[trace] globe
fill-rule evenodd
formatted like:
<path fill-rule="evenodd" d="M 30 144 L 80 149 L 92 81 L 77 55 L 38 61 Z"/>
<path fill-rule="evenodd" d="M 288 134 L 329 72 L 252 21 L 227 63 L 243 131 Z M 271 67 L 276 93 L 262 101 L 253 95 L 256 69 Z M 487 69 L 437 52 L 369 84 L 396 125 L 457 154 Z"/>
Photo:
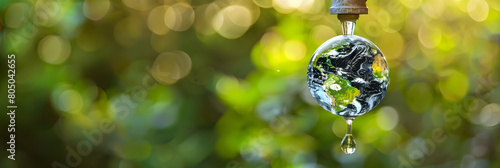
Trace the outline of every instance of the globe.
<path fill-rule="evenodd" d="M 318 103 L 321 106 L 326 110 L 337 115 L 345 117 L 356 117 L 362 115 L 376 107 L 381 101 L 385 95 L 389 84 L 389 69 L 388 64 L 384 56 L 378 47 L 367 39 L 354 35 L 341 35 L 329 39 L 318 48 L 313 55 L 308 66 L 307 77 L 308 84 L 311 93 Z"/>

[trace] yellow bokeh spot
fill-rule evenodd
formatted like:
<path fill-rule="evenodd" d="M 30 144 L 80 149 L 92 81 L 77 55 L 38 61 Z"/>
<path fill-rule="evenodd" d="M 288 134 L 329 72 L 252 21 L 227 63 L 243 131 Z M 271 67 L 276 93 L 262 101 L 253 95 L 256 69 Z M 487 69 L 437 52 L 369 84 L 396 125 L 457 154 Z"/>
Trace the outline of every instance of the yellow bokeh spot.
<path fill-rule="evenodd" d="M 445 10 L 446 6 L 446 2 L 443 0 L 434 0 L 430 1 L 427 1 L 422 3 L 422 8 L 425 13 L 426 14 L 430 17 L 435 19 L 439 19 L 441 17 Z"/>
<path fill-rule="evenodd" d="M 61 110 L 68 112 L 73 111 L 79 111 L 82 107 L 83 101 L 80 94 L 77 91 L 73 90 L 67 90 L 62 93 L 59 98 L 59 103 Z"/>
<path fill-rule="evenodd" d="M 231 6 L 226 7 L 228 8 L 223 9 L 226 13 L 227 11 L 227 16 L 231 22 L 237 25 L 237 26 L 246 27 L 250 26 L 252 23 L 252 19 L 250 10 L 249 10 L 245 7 L 238 5 L 235 5 Z"/>
<path fill-rule="evenodd" d="M 324 1 L 322 0 L 303 0 L 301 4 L 298 8 L 299 11 L 304 13 L 311 14 L 317 14 L 324 11 L 323 9 L 325 8 Z"/>
<path fill-rule="evenodd" d="M 194 23 L 194 27 L 196 31 L 201 38 L 200 38 L 203 42 L 203 37 L 207 37 L 215 33 L 216 33 L 215 30 L 212 25 L 212 20 L 221 9 L 216 3 L 211 3 L 209 4 L 203 5 L 195 9 L 196 18 Z"/>
<path fill-rule="evenodd" d="M 277 11 L 285 14 L 290 13 L 294 11 L 302 5 L 303 0 L 273 0 L 273 6 L 275 9 Z"/>
<path fill-rule="evenodd" d="M 482 22 L 483 21 L 488 17 L 489 11 L 489 7 L 488 3 L 484 0 L 470 0 L 467 6 L 467 11 L 471 18 L 478 22 Z"/>
<path fill-rule="evenodd" d="M 272 28 L 266 33 L 262 37 L 260 41 L 260 45 L 263 49 L 258 53 L 253 53 L 259 58 L 254 60 L 268 69 L 280 72 L 290 73 L 301 67 L 300 61 L 295 64 L 290 64 L 290 61 L 299 61 L 304 59 L 307 51 L 307 47 L 302 41 L 296 40 L 286 40 L 282 34 L 278 31 Z M 256 52 L 257 50 L 253 50 Z"/>
<path fill-rule="evenodd" d="M 336 36 L 336 34 L 334 30 L 330 27 L 325 25 L 316 25 L 312 30 L 312 37 L 316 43 L 321 44 L 328 40 L 329 39 L 335 36 Z"/>
<path fill-rule="evenodd" d="M 248 112 L 253 108 L 249 108 L 258 100 L 258 94 L 257 88 L 250 83 L 244 80 L 240 80 L 234 77 L 230 76 L 221 76 L 217 81 L 215 88 L 218 94 L 218 96 L 221 100 L 234 108 L 237 112 L 244 113 Z"/>
<path fill-rule="evenodd" d="M 164 21 L 168 28 L 169 28 L 175 31 L 184 31 L 191 27 L 194 21 L 195 17 L 195 13 L 191 6 L 188 4 L 183 2 L 179 2 L 179 3 L 174 4 L 171 6 L 167 7 L 166 11 L 164 14 Z"/>
<path fill-rule="evenodd" d="M 293 40 L 285 42 L 283 47 L 285 55 L 286 58 L 293 61 L 298 61 L 304 58 L 306 53 L 306 47 L 304 43 L 299 41 Z"/>
<path fill-rule="evenodd" d="M 5 10 L 5 25 L 8 27 L 13 28 L 17 28 L 21 26 L 27 22 L 28 20 L 27 15 L 28 17 L 29 7 L 24 3 L 15 3 L 11 5 Z"/>
<path fill-rule="evenodd" d="M 260 60 L 259 58 L 259 62 L 267 68 L 271 70 L 281 70 L 286 69 L 291 67 L 289 66 L 283 66 L 283 64 L 288 64 L 290 63 L 284 54 L 284 47 L 283 47 L 286 42 L 284 37 L 279 33 L 273 29 L 263 35 L 260 41 L 260 46 L 262 46 L 262 56 Z"/>
<path fill-rule="evenodd" d="M 281 34 L 273 30 L 271 30 L 263 35 L 260 41 L 260 43 L 263 49 L 266 53 L 274 55 L 275 54 L 279 54 L 281 47 L 285 41 Z"/>
<path fill-rule="evenodd" d="M 82 108 L 84 103 L 83 100 L 82 95 L 77 91 L 73 89 L 71 85 L 65 84 L 59 84 L 52 92 L 52 103 L 55 108 L 55 109 L 59 110 L 63 112 L 72 113 L 78 113 Z"/>
<path fill-rule="evenodd" d="M 253 19 L 251 11 L 247 8 L 243 6 L 237 5 L 233 5 L 225 8 L 221 10 L 217 13 L 212 21 L 213 28 L 222 36 L 229 39 L 235 39 L 241 36 L 248 30 L 252 23 Z"/>
<path fill-rule="evenodd" d="M 399 119 L 398 113 L 397 112 L 394 108 L 389 106 L 387 106 L 380 108 L 380 109 L 377 113 L 377 123 L 381 129 L 388 131 L 394 129 L 398 123 Z"/>
<path fill-rule="evenodd" d="M 464 74 L 455 70 L 446 70 L 438 74 L 441 76 L 441 80 L 439 82 L 439 89 L 444 97 L 445 98 L 449 100 L 456 101 L 462 99 L 467 94 L 469 86 L 469 82 L 467 76 Z"/>
<path fill-rule="evenodd" d="M 433 94 L 431 89 L 428 85 L 428 84 L 420 82 L 418 82 L 413 84 L 408 88 L 406 92 L 405 97 L 406 102 L 410 109 L 414 112 L 420 113 L 424 112 L 430 108 L 433 104 Z"/>
<path fill-rule="evenodd" d="M 147 21 L 147 25 L 150 31 L 154 33 L 159 35 L 163 35 L 167 33 L 169 30 L 167 26 L 164 21 L 164 17 L 168 6 L 158 6 L 151 10 L 148 16 Z"/>
<path fill-rule="evenodd" d="M 441 41 L 442 37 L 442 33 L 440 29 L 437 27 L 432 26 L 423 24 L 425 25 L 420 26 L 419 30 L 418 31 L 418 38 L 422 45 L 428 48 L 433 48 L 437 46 Z"/>
<path fill-rule="evenodd" d="M 38 48 L 38 52 L 39 56 L 44 62 L 52 64 L 60 64 L 64 62 L 68 59 L 69 56 L 71 51 L 71 47 L 70 43 L 66 40 L 58 36 L 54 36 L 50 35 L 42 39 L 39 43 Z"/>
<path fill-rule="evenodd" d="M 239 88 L 239 83 L 237 79 L 233 77 L 222 77 L 217 81 L 216 88 L 216 89 L 219 94 L 226 95 L 230 93 L 238 88 Z"/>
<path fill-rule="evenodd" d="M 192 66 L 191 57 L 190 59 L 189 55 L 182 51 L 175 51 L 171 52 L 161 53 L 156 59 L 153 65 L 152 72 L 155 79 L 159 82 L 163 84 L 171 84 L 176 83 L 179 79 L 183 78 L 188 75 L 191 70 Z"/>
<path fill-rule="evenodd" d="M 92 20 L 98 20 L 104 17 L 107 13 L 110 7 L 110 2 L 107 0 L 85 0 L 84 3 L 83 8 L 83 12 L 86 17 Z"/>
<path fill-rule="evenodd" d="M 405 54 L 406 58 L 406 61 L 411 68 L 415 70 L 422 70 L 426 68 L 431 64 L 431 59 L 433 58 L 426 58 L 427 55 L 425 55 L 421 54 L 420 47 L 415 43 L 419 43 L 414 41 L 408 44 L 407 51 Z"/>

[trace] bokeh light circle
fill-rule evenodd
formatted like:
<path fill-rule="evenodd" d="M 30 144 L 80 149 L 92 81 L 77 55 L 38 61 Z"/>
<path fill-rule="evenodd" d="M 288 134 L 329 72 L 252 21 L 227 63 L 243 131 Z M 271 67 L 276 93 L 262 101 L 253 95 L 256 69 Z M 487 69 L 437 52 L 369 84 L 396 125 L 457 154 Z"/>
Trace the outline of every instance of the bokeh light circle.
<path fill-rule="evenodd" d="M 17 28 L 21 26 L 27 22 L 27 15 L 29 11 L 29 6 L 24 3 L 15 3 L 11 5 L 5 10 L 4 19 L 5 17 L 5 25 L 8 27 L 13 28 Z"/>
<path fill-rule="evenodd" d="M 188 75 L 191 70 L 192 66 L 191 59 L 188 54 L 182 51 L 171 51 L 173 52 L 168 52 L 160 54 L 156 59 L 153 65 L 152 73 L 156 80 L 161 83 L 166 84 L 171 84 L 176 83 L 179 79 L 183 78 Z"/>
<path fill-rule="evenodd" d="M 195 13 L 191 6 L 188 4 L 183 2 L 179 2 L 170 6 L 168 6 L 164 15 L 164 21 L 168 28 L 169 28 L 175 31 L 184 31 L 190 28 L 194 21 L 195 17 Z"/>
<path fill-rule="evenodd" d="M 398 123 L 399 121 L 399 117 L 397 112 L 394 108 L 389 106 L 385 106 L 385 107 L 380 108 L 378 112 L 377 113 L 377 123 L 381 129 L 388 131 L 394 129 Z"/>
<path fill-rule="evenodd" d="M 148 15 L 147 21 L 147 25 L 150 31 L 156 34 L 161 35 L 166 34 L 169 30 L 167 26 L 164 21 L 166 11 L 168 7 L 169 6 L 158 6 L 151 10 L 149 14 Z"/>
<path fill-rule="evenodd" d="M 484 0 L 470 0 L 468 4 L 467 5 L 467 11 L 471 18 L 476 21 L 478 22 L 482 22 L 483 21 L 488 17 L 489 11 L 489 7 L 488 3 Z"/>
<path fill-rule="evenodd" d="M 66 61 L 70 55 L 71 50 L 71 46 L 69 42 L 65 39 L 62 38 L 58 36 L 49 35 L 44 38 L 39 42 L 38 47 L 38 52 L 39 56 L 44 62 L 52 64 L 60 64 Z"/>
<path fill-rule="evenodd" d="M 92 20 L 99 20 L 105 16 L 109 10 L 111 5 L 109 1 L 107 0 L 85 0 L 83 6 L 83 12 L 86 17 Z"/>
<path fill-rule="evenodd" d="M 237 5 L 232 5 L 227 7 L 226 7 L 219 11 L 212 20 L 212 24 L 217 33 L 226 38 L 230 39 L 234 39 L 239 37 L 243 35 L 249 28 L 253 20 L 251 11 L 247 8 L 243 6 Z"/>
<path fill-rule="evenodd" d="M 479 123 L 487 127 L 491 127 L 496 125 L 500 123 L 500 105 L 493 103 L 491 104 L 489 104 L 482 108 L 479 116 L 478 117 L 478 123 Z"/>

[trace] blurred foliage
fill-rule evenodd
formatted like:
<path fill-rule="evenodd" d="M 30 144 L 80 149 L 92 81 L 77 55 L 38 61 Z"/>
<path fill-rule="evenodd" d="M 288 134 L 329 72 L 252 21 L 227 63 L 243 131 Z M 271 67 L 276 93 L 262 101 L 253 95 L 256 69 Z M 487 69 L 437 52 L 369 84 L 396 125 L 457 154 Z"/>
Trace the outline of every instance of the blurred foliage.
<path fill-rule="evenodd" d="M 379 46 L 389 62 L 391 81 L 387 95 L 377 108 L 354 121 L 353 134 L 359 147 L 354 155 L 344 155 L 338 147 L 346 129 L 343 118 L 326 112 L 313 100 L 306 83 L 306 70 L 310 57 L 317 47 L 328 39 L 341 33 L 339 21 L 328 13 L 331 0 L 84 0 L 1 0 L 0 8 L 2 71 L 6 72 L 6 54 L 16 54 L 17 105 L 16 162 L 3 157 L 0 167 L 45 167 L 56 162 L 71 167 L 67 159 L 72 150 L 78 152 L 82 161 L 74 164 L 83 167 L 293 167 L 500 167 L 500 93 L 499 80 L 500 0 L 419 0 L 367 1 L 370 14 L 360 16 L 354 34 L 367 38 Z M 2 93 L 7 93 L 6 77 L 2 76 Z M 102 141 L 92 142 L 99 139 L 97 130 L 103 135 Z M 4 126 L 9 122 L 5 116 L 1 120 Z M 6 107 L 6 98 L 2 98 L 2 107 Z M 7 137 L 7 131 L 1 131 L 2 137 Z M 108 134 L 104 128 L 112 129 Z"/>

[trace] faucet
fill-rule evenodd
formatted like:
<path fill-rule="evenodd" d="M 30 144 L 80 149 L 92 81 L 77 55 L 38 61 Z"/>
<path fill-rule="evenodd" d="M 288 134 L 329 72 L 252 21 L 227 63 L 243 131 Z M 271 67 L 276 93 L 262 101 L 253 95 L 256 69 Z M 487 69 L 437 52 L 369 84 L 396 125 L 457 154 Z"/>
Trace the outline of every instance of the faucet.
<path fill-rule="evenodd" d="M 368 9 L 366 5 L 366 0 L 332 0 L 332 5 L 330 9 L 330 14 L 337 14 L 337 18 L 342 22 L 343 21 L 350 21 L 354 22 L 359 18 L 359 14 L 368 14 Z"/>

